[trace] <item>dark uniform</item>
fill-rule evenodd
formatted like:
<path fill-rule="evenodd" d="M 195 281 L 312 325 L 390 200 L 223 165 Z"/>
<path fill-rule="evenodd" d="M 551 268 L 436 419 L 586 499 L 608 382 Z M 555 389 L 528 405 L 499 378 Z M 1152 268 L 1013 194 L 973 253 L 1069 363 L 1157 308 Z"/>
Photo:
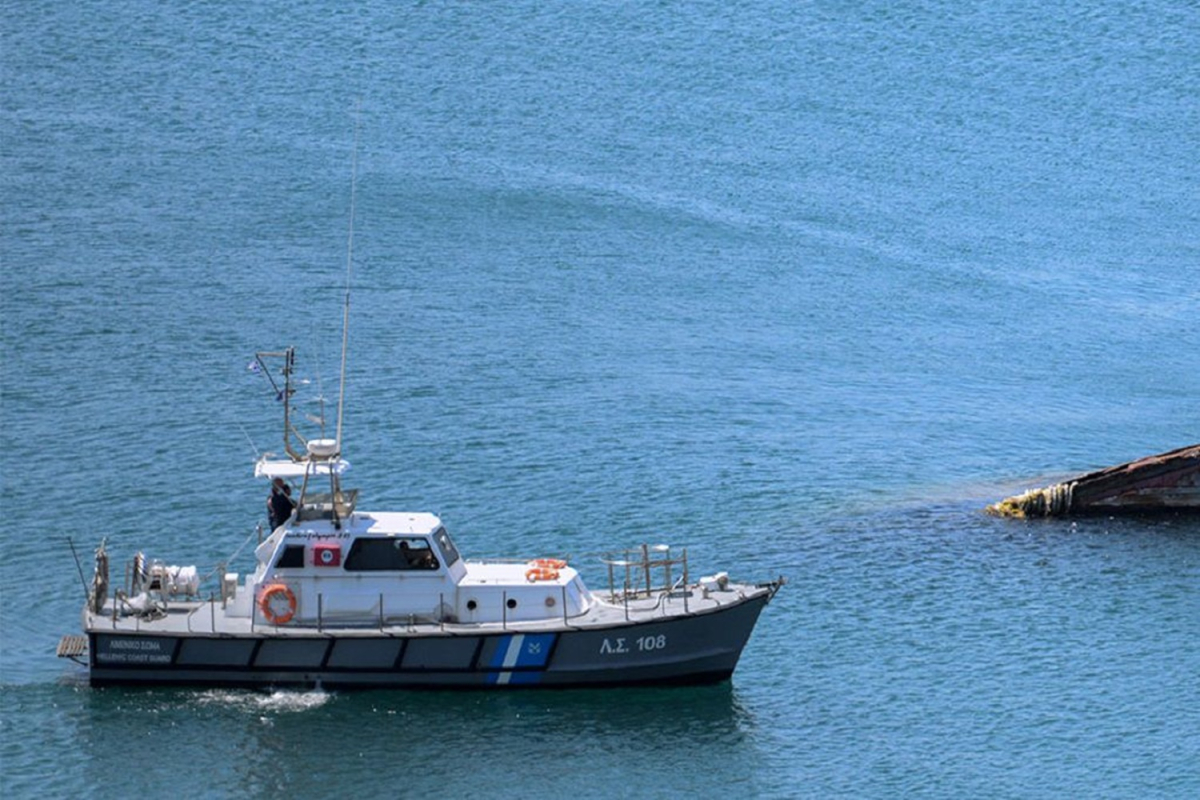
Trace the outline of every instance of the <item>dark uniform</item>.
<path fill-rule="evenodd" d="M 269 519 L 272 531 L 280 525 L 287 521 L 295 507 L 295 502 L 290 498 L 291 487 L 284 482 L 282 478 L 276 478 L 272 485 L 272 492 L 267 502 L 269 515 Z"/>

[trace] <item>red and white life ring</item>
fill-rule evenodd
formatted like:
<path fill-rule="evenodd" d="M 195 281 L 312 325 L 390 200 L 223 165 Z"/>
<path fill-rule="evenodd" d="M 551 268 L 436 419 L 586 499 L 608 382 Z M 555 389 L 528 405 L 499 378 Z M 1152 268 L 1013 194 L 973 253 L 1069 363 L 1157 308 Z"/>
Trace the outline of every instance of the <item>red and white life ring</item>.
<path fill-rule="evenodd" d="M 274 625 L 282 625 L 288 623 L 294 616 L 297 609 L 296 597 L 288 586 L 284 584 L 278 583 L 267 586 L 260 595 L 259 608 L 264 617 Z M 286 610 L 280 610 L 277 606 L 277 598 L 281 598 L 287 605 Z"/>
<path fill-rule="evenodd" d="M 526 580 L 530 582 L 557 580 L 560 572 L 556 569 L 548 567 L 532 567 L 525 572 Z"/>
<path fill-rule="evenodd" d="M 561 559 L 545 558 L 539 558 L 528 562 L 528 566 L 532 568 L 542 568 L 556 570 L 564 569 L 567 565 L 567 561 Z"/>

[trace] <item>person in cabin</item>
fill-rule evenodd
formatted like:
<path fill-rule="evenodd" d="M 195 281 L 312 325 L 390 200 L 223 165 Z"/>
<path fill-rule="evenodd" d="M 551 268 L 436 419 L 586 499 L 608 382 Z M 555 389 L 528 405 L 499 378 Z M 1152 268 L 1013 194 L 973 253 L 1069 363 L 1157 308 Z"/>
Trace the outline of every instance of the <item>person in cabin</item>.
<path fill-rule="evenodd" d="M 406 567 L 410 569 L 429 569 L 436 568 L 436 563 L 431 552 L 427 547 L 421 548 L 412 548 L 408 542 L 401 540 L 399 546 L 402 558 Z"/>
<path fill-rule="evenodd" d="M 275 477 L 272 482 L 271 493 L 267 500 L 268 514 L 272 532 L 280 525 L 287 521 L 296 505 L 291 497 L 291 486 L 281 477 Z"/>

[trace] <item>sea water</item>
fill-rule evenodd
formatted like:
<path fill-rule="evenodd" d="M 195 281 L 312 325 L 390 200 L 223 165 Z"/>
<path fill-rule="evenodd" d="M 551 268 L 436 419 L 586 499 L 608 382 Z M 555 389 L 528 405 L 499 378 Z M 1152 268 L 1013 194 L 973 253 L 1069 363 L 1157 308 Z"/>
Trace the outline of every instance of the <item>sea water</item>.
<path fill-rule="evenodd" d="M 0 34 L 0 112 L 3 556 L 0 560 L 0 776 L 5 796 L 392 797 L 1196 797 L 1200 789 L 1200 523 L 1185 518 L 1012 522 L 985 517 L 982 506 L 1031 486 L 1200 440 L 1200 15 L 1184 3 L 527 3 L 6 3 Z M 706 688 L 468 694 L 89 689 L 82 669 L 53 655 L 59 636 L 78 632 L 84 574 L 96 543 L 209 570 L 238 551 L 265 517 L 266 486 L 250 476 L 255 453 L 280 447 L 279 407 L 262 375 L 247 369 L 255 350 L 298 346 L 304 415 L 330 418 L 336 402 L 351 218 L 353 229 L 345 446 L 364 508 L 438 511 L 467 555 L 569 555 L 597 585 L 604 579 L 590 553 L 644 541 L 687 545 L 693 570 L 790 581 L 764 614 L 731 683 Z M 250 572 L 250 547 L 228 569 Z"/>

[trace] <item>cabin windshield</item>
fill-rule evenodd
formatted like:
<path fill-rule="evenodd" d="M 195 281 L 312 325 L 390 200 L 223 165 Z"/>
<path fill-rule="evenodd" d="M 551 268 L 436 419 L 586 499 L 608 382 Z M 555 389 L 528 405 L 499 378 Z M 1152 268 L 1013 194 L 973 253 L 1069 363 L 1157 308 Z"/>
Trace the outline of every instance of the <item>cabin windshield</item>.
<path fill-rule="evenodd" d="M 443 561 L 447 566 L 451 566 L 460 559 L 460 555 L 456 547 L 450 538 L 444 527 L 440 527 L 434 534 L 433 537 L 442 556 Z"/>
<path fill-rule="evenodd" d="M 343 565 L 346 571 L 384 571 L 435 570 L 439 568 L 439 563 L 427 539 L 423 537 L 359 537 L 352 545 Z"/>

